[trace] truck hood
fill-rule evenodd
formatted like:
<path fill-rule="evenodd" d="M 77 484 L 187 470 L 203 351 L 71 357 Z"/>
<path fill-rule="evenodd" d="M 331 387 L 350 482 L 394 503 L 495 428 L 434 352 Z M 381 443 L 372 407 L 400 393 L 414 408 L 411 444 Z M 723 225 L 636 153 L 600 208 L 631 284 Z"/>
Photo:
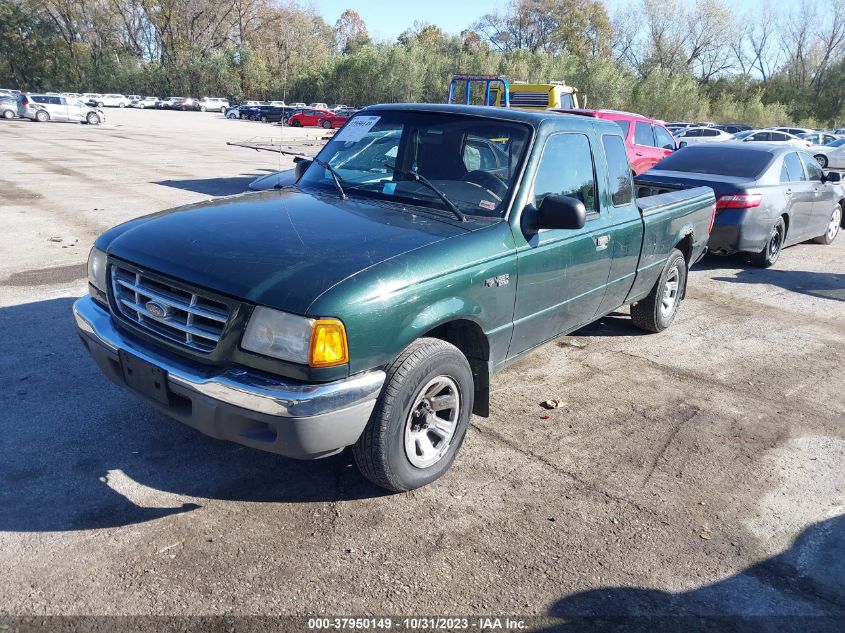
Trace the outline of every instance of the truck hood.
<path fill-rule="evenodd" d="M 185 282 L 244 300 L 304 315 L 314 300 L 337 283 L 380 262 L 483 226 L 475 223 L 460 224 L 428 213 L 416 213 L 389 205 L 358 200 L 317 197 L 293 189 L 246 194 L 183 207 L 133 220 L 104 233 L 97 241 L 97 246 L 110 255 Z"/>

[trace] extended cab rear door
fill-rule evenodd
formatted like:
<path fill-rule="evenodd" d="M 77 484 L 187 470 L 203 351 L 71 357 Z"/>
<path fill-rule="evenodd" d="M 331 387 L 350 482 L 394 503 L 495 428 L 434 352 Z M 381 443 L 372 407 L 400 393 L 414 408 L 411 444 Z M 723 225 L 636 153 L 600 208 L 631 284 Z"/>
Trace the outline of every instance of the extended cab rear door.
<path fill-rule="evenodd" d="M 528 197 L 528 204 L 523 213 L 533 214 L 546 195 L 553 194 L 575 197 L 583 202 L 587 211 L 586 225 L 580 229 L 542 229 L 530 235 L 517 235 L 518 275 L 513 335 L 508 355 L 514 356 L 560 334 L 592 321 L 603 299 L 611 265 L 610 218 L 600 204 L 599 192 L 604 190 L 604 163 L 595 164 L 593 156 L 595 149 L 590 135 L 584 131 L 553 132 L 545 141 Z"/>

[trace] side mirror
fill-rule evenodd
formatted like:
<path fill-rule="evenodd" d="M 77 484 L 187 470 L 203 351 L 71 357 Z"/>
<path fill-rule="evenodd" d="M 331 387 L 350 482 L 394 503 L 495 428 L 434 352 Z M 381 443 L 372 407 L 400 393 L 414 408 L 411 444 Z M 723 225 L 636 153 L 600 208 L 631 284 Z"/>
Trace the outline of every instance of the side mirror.
<path fill-rule="evenodd" d="M 300 157 L 294 157 L 295 167 L 295 178 L 298 183 L 302 176 L 308 168 L 312 163 L 314 161 Z"/>
<path fill-rule="evenodd" d="M 841 173 L 830 171 L 832 172 L 825 172 L 822 180 L 825 182 L 834 183 L 841 183 Z"/>
<path fill-rule="evenodd" d="M 688 143 L 687 141 L 680 141 L 678 145 L 678 149 L 680 149 L 685 147 L 689 144 Z"/>
<path fill-rule="evenodd" d="M 583 202 L 575 198 L 557 195 L 547 195 L 541 203 L 537 213 L 537 229 L 565 229 L 576 230 L 584 227 L 586 219 L 586 210 Z"/>

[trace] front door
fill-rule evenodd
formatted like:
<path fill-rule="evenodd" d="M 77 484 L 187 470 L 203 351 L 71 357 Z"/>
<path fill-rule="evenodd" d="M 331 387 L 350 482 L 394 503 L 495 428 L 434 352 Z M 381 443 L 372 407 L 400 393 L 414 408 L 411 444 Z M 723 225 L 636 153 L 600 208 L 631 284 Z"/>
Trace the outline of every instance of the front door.
<path fill-rule="evenodd" d="M 797 152 L 791 152 L 784 157 L 784 166 L 788 173 L 788 181 L 785 192 L 788 200 L 790 215 L 790 224 L 786 238 L 788 242 L 792 243 L 806 239 L 810 236 L 812 221 L 813 206 L 816 194 L 815 187 L 809 180 L 805 172 L 803 164 Z M 780 181 L 784 182 L 783 169 Z"/>
<path fill-rule="evenodd" d="M 835 194 L 834 188 L 823 182 L 824 172 L 813 157 L 803 152 L 799 154 L 803 164 L 809 180 L 813 187 L 814 195 L 812 215 L 808 228 L 808 237 L 817 237 L 824 234 L 828 226 L 834 207 L 838 202 L 838 198 Z"/>
<path fill-rule="evenodd" d="M 558 133 L 547 139 L 533 184 L 532 206 L 538 208 L 545 196 L 552 194 L 571 196 L 582 200 L 587 211 L 587 220 L 584 228 L 576 230 L 547 229 L 530 236 L 527 243 L 518 249 L 518 280 L 513 335 L 508 356 L 513 356 L 593 320 L 603 299 L 611 264 L 610 219 L 601 209 L 598 201 L 593 150 L 588 136 L 580 133 Z"/>

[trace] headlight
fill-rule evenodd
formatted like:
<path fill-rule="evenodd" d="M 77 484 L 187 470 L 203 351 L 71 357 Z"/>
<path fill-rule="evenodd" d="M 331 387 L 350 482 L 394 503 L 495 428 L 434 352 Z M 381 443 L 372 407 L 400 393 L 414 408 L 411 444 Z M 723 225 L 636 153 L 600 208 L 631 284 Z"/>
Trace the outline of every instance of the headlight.
<path fill-rule="evenodd" d="M 313 367 L 325 367 L 339 365 L 348 362 L 348 347 L 344 325 L 336 319 L 311 319 L 259 306 L 255 308 L 250 318 L 241 343 L 242 349 L 300 364 L 307 364 Z"/>
<path fill-rule="evenodd" d="M 105 252 L 93 247 L 89 253 L 88 264 L 88 282 L 93 286 L 105 294 L 107 287 L 106 274 L 106 265 L 107 261 Z"/>

